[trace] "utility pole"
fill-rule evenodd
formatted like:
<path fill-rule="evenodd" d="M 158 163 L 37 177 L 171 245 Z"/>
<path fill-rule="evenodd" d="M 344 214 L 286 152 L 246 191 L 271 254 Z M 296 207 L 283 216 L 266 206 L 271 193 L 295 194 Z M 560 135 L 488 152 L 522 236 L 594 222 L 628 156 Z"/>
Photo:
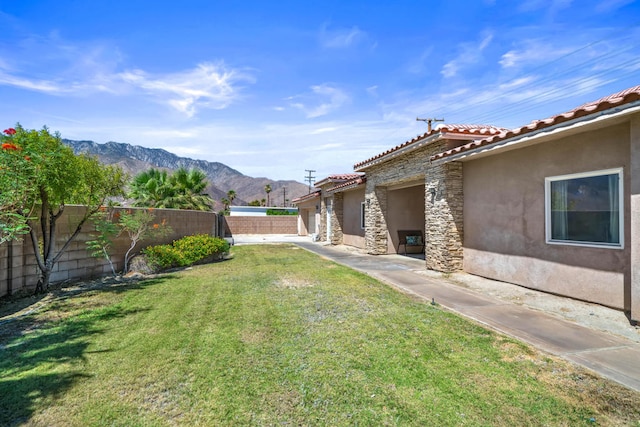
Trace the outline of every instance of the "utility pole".
<path fill-rule="evenodd" d="M 315 170 L 305 170 L 305 172 L 308 172 L 308 176 L 305 177 L 305 181 L 309 183 L 309 193 L 311 193 L 312 184 L 315 182 L 315 176 L 312 176 L 312 173 L 317 171 Z"/>
<path fill-rule="evenodd" d="M 422 119 L 420 118 L 416 118 L 416 121 L 422 121 L 427 122 L 428 126 L 428 132 L 431 132 L 432 130 L 432 122 L 444 122 L 444 117 L 443 119 L 429 118 Z"/>

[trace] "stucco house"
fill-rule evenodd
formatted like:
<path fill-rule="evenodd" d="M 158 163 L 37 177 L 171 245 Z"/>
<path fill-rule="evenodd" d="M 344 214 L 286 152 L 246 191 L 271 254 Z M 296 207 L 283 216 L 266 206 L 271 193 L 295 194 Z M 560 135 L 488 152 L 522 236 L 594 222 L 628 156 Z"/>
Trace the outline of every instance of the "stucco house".
<path fill-rule="evenodd" d="M 303 236 L 311 236 L 314 241 L 319 237 L 320 223 L 320 208 L 321 192 L 319 189 L 308 194 L 292 200 L 292 204 L 298 207 L 298 221 L 297 225 L 298 235 Z"/>
<path fill-rule="evenodd" d="M 399 253 L 398 229 L 422 230 L 424 234 L 426 268 L 445 272 L 461 270 L 474 274 L 624 310 L 634 322 L 640 318 L 640 85 L 586 104 L 564 113 L 512 130 L 491 126 L 463 125 L 444 125 L 355 165 L 355 171 L 366 173 L 365 205 L 365 250 L 372 254 Z"/>
<path fill-rule="evenodd" d="M 369 254 L 401 253 L 401 229 L 422 233 L 426 268 L 445 272 L 462 271 L 527 287 L 600 304 L 625 311 L 632 322 L 640 321 L 640 85 L 567 111 L 513 130 L 487 125 L 443 125 L 353 166 L 357 174 L 332 175 L 316 183 L 317 192 L 294 201 L 307 218 L 313 212 L 318 240 L 361 247 Z"/>
<path fill-rule="evenodd" d="M 617 308 L 628 313 L 632 321 L 640 321 L 640 85 L 529 125 L 435 153 L 430 158 L 429 170 L 458 170 L 461 175 L 427 183 L 427 191 L 436 190 L 434 205 L 447 196 L 452 185 L 463 185 L 455 191 L 462 204 L 451 218 L 465 230 L 462 242 L 462 269 L 470 273 Z M 424 216 L 428 225 L 437 219 L 432 210 L 427 209 Z M 458 256 L 458 249 L 450 246 L 447 250 Z"/>
<path fill-rule="evenodd" d="M 367 180 L 362 174 L 352 173 L 331 175 L 315 183 L 317 190 L 307 195 L 293 200 L 292 204 L 299 208 L 299 235 L 313 235 L 315 240 L 329 242 L 333 244 L 344 244 L 357 247 L 364 248 L 364 224 L 363 220 L 364 194 L 364 184 Z M 312 223 L 314 233 L 309 232 Z"/>
<path fill-rule="evenodd" d="M 462 235 L 463 231 L 462 214 L 462 169 L 456 163 L 432 167 L 430 159 L 434 154 L 489 136 L 498 135 L 507 129 L 490 126 L 464 125 L 442 125 L 435 129 L 355 165 L 354 170 L 366 173 L 365 204 L 365 250 L 371 254 L 389 254 L 401 252 L 399 230 L 415 230 L 420 232 L 425 244 L 424 250 L 427 268 L 443 271 L 454 271 L 462 268 Z"/>

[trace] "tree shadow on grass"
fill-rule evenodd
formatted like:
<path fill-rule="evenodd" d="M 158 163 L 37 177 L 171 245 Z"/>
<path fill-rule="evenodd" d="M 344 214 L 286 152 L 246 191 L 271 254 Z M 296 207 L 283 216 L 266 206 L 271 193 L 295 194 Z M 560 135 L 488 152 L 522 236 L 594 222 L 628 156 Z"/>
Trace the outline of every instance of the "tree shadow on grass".
<path fill-rule="evenodd" d="M 52 286 L 48 293 L 36 295 L 25 293 L 0 298 L 0 328 L 15 315 L 27 315 L 37 310 L 42 306 L 52 301 L 70 297 L 91 291 L 99 291 L 121 293 L 129 290 L 142 289 L 146 287 L 164 282 L 166 280 L 174 278 L 174 275 L 166 274 L 161 276 L 148 278 L 149 277 L 135 278 L 131 279 L 106 277 L 94 280 L 66 283 L 63 285 Z"/>
<path fill-rule="evenodd" d="M 116 305 L 84 310 L 81 314 L 57 321 L 38 321 L 33 315 L 15 319 L 2 326 L 4 330 L 0 334 L 0 425 L 20 425 L 30 418 L 34 412 L 45 405 L 51 399 L 61 395 L 78 381 L 88 377 L 83 373 L 85 355 L 94 335 L 102 333 L 109 328 L 109 321 L 134 314 L 147 310 L 143 308 L 123 310 Z M 127 285 L 128 289 L 145 287 L 158 282 L 150 281 Z M 68 298 L 74 295 L 63 292 L 59 298 Z M 115 291 L 120 292 L 127 289 L 103 289 L 99 291 Z M 103 349 L 97 352 L 111 351 Z"/>

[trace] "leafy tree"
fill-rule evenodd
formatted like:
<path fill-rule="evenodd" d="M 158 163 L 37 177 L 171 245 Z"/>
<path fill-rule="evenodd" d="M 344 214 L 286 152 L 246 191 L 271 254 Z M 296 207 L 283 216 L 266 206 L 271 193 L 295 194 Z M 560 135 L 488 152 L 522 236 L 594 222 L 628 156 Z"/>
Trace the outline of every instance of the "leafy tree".
<path fill-rule="evenodd" d="M 129 262 L 132 256 L 132 252 L 139 242 L 147 238 L 165 236 L 171 232 L 171 229 L 164 220 L 160 223 L 154 223 L 155 215 L 152 208 L 139 210 L 132 211 L 128 210 L 121 213 L 119 219 L 119 226 L 125 234 L 129 237 L 130 245 L 125 255 L 123 272 L 128 273 Z"/>
<path fill-rule="evenodd" d="M 258 207 L 262 206 L 261 201 L 257 200 L 254 200 L 250 202 L 249 201 L 248 206 L 250 206 Z"/>
<path fill-rule="evenodd" d="M 92 218 L 97 234 L 94 240 L 87 241 L 86 244 L 89 249 L 92 256 L 96 258 L 102 258 L 107 260 L 110 266 L 113 276 L 117 275 L 114 265 L 112 261 L 110 252 L 114 237 L 115 237 L 119 234 L 119 230 L 117 224 L 113 222 L 114 211 L 101 207 L 99 212 L 96 213 Z"/>
<path fill-rule="evenodd" d="M 75 155 L 71 149 L 63 144 L 59 134 L 51 134 L 45 126 L 42 130 L 26 130 L 18 124 L 15 129 L 11 128 L 4 131 L 0 153 L 0 186 L 2 193 L 0 204 L 0 233 L 4 239 L 14 238 L 27 232 L 30 236 L 40 276 L 36 286 L 36 294 L 48 288 L 51 274 L 56 264 L 90 217 L 95 214 L 108 197 L 122 195 L 126 179 L 120 167 L 101 165 L 97 159 L 86 155 Z M 84 206 L 82 215 L 73 222 L 72 231 L 60 248 L 56 248 L 57 224 L 68 204 L 79 204 Z"/>
<path fill-rule="evenodd" d="M 264 188 L 267 195 L 267 206 L 271 205 L 270 204 L 269 198 L 269 194 L 272 190 L 272 188 L 270 184 L 266 184 Z"/>
<path fill-rule="evenodd" d="M 135 177 L 131 186 L 130 197 L 135 200 L 135 206 L 161 208 L 167 208 L 208 211 L 212 209 L 213 199 L 208 195 L 204 193 L 208 184 L 205 173 L 197 169 L 186 170 L 185 168 L 180 168 L 170 175 L 165 171 L 160 171 L 152 168 L 139 174 Z"/>
<path fill-rule="evenodd" d="M 138 243 L 145 239 L 165 236 L 172 232 L 171 228 L 164 219 L 161 223 L 155 222 L 155 215 L 152 208 L 121 211 L 117 212 L 110 208 L 101 207 L 99 212 L 95 214 L 92 218 L 97 233 L 94 240 L 86 242 L 92 256 L 105 259 L 109 262 L 113 275 L 117 275 L 110 253 L 114 238 L 124 233 L 128 236 L 130 244 L 124 258 L 123 273 L 127 273 L 134 250 Z"/>

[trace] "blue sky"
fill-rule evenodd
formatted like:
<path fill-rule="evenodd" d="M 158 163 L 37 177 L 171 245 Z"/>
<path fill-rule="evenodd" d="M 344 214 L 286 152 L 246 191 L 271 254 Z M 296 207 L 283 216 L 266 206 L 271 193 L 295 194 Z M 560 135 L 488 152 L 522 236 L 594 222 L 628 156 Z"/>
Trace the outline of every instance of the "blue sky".
<path fill-rule="evenodd" d="M 318 180 L 332 173 L 352 172 L 353 165 L 425 132 L 426 125 L 415 118 L 442 117 L 449 123 L 491 124 L 506 127 L 518 127 L 640 83 L 640 0 L 596 0 L 302 1 L 240 1 L 0 0 L 0 114 L 4 128 L 19 122 L 27 128 L 49 127 L 66 138 L 122 142 L 167 150 L 182 156 L 222 162 L 249 176 L 304 181 L 305 169 L 314 169 Z"/>

